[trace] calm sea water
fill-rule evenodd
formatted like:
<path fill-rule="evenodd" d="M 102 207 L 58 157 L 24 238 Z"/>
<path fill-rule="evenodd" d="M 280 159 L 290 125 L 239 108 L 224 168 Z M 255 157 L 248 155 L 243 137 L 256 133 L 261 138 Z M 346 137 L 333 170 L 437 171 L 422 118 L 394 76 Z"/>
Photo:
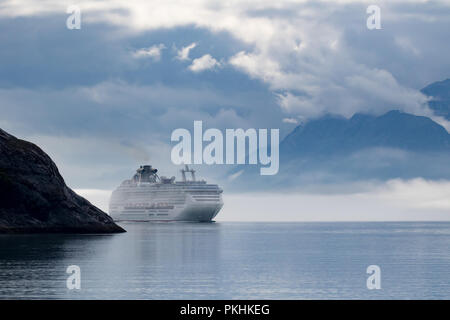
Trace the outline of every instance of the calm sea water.
<path fill-rule="evenodd" d="M 123 224 L 129 233 L 113 235 L 0 235 L 0 298 L 91 299 L 334 299 L 339 298 L 362 299 L 450 299 L 450 223 L 218 223 L 204 224 L 174 223 Z M 368 290 L 366 286 L 366 267 L 375 264 L 381 268 L 381 290 Z M 81 290 L 66 289 L 66 267 L 77 264 L 81 269 Z"/>

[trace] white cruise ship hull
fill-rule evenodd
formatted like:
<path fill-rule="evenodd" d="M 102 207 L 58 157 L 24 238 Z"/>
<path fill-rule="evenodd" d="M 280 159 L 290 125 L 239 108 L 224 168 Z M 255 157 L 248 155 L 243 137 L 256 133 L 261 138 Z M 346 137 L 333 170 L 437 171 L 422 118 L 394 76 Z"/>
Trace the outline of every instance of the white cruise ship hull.
<path fill-rule="evenodd" d="M 147 210 L 118 210 L 111 212 L 111 216 L 116 222 L 125 221 L 147 222 L 148 221 L 174 221 L 197 222 L 205 222 L 212 221 L 221 209 L 223 204 L 212 203 L 210 204 L 200 203 L 202 204 L 194 203 L 190 203 L 183 206 L 178 206 L 171 209 Z"/>

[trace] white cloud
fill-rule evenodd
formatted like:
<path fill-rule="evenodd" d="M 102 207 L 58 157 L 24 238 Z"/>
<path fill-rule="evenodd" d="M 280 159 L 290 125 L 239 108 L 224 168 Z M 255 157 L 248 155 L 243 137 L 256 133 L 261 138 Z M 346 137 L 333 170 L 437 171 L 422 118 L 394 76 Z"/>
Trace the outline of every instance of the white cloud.
<path fill-rule="evenodd" d="M 251 54 L 241 51 L 229 59 L 230 64 L 237 68 L 242 70 L 249 74 L 253 78 L 258 78 L 270 83 L 274 83 L 283 76 L 278 62 L 264 55 L 260 54 Z"/>
<path fill-rule="evenodd" d="M 133 53 L 133 57 L 138 58 L 150 58 L 156 61 L 159 61 L 161 57 L 162 51 L 162 50 L 166 48 L 164 44 L 157 44 L 159 45 L 154 45 L 148 48 L 143 48 L 138 50 Z"/>
<path fill-rule="evenodd" d="M 228 180 L 231 181 L 233 181 L 244 173 L 244 170 L 239 170 L 239 171 L 228 176 Z"/>
<path fill-rule="evenodd" d="M 188 67 L 192 72 L 201 72 L 206 70 L 210 70 L 220 66 L 220 63 L 214 58 L 209 54 L 206 54 L 201 57 L 193 60 L 192 64 Z"/>
<path fill-rule="evenodd" d="M 288 193 L 258 193 L 230 194 L 224 193 L 224 207 L 217 217 L 217 221 L 450 221 L 450 181 L 429 181 L 421 179 L 412 180 L 392 180 L 380 185 L 375 185 L 362 192 L 325 194 L 296 192 Z"/>
<path fill-rule="evenodd" d="M 441 210 L 448 212 L 448 217 L 450 220 L 450 181 L 430 181 L 419 178 L 406 181 L 405 180 L 397 179 L 388 181 L 384 186 L 380 186 L 375 192 L 375 194 L 381 201 L 388 201 L 400 206 L 405 206 L 410 209 Z"/>
<path fill-rule="evenodd" d="M 190 26 L 207 29 L 214 33 L 225 31 L 252 48 L 235 55 L 228 60 L 232 66 L 254 78 L 266 82 L 273 91 L 280 94 L 280 106 L 291 116 L 317 117 L 328 111 L 350 117 L 355 112 L 381 113 L 394 107 L 414 114 L 430 115 L 429 111 L 424 103 L 425 97 L 417 90 L 411 88 L 399 79 L 398 73 L 402 74 L 404 80 L 409 78 L 414 67 L 425 60 L 410 60 L 418 63 L 399 67 L 390 61 L 391 57 L 386 46 L 380 45 L 379 39 L 388 40 L 406 56 L 410 51 L 416 59 L 426 59 L 436 64 L 435 70 L 443 69 L 436 57 L 434 45 L 425 41 L 434 41 L 436 32 L 430 27 L 449 18 L 441 13 L 448 9 L 449 1 L 398 0 L 394 1 L 383 0 L 378 3 L 382 9 L 383 26 L 389 26 L 389 30 L 368 32 L 365 27 L 366 7 L 373 2 L 369 0 L 284 1 L 276 2 L 265 0 L 256 2 L 247 0 L 217 1 L 200 0 L 195 2 L 177 1 L 81 1 L 77 4 L 82 8 L 84 25 L 94 22 L 106 22 L 134 32 Z M 62 13 L 69 2 L 50 0 L 39 2 L 28 0 L 3 1 L 0 7 L 0 16 L 28 16 L 53 12 Z M 219 63 L 212 57 L 207 55 L 195 60 L 189 68 L 195 72 L 217 67 Z M 178 51 L 178 59 L 189 60 L 189 52 L 196 44 L 192 44 Z M 401 23 L 415 23 L 416 31 L 429 30 L 427 34 L 419 36 Z M 365 43 L 364 37 L 374 41 Z"/>
<path fill-rule="evenodd" d="M 335 82 L 330 80 L 319 81 L 312 79 L 299 86 L 298 90 L 304 93 L 300 95 L 287 90 L 278 95 L 280 107 L 287 113 L 312 118 L 328 113 L 339 114 L 350 118 L 355 112 L 362 112 L 373 114 L 382 114 L 395 108 L 412 114 L 429 116 L 433 115 L 426 105 L 428 98 L 419 91 L 405 87 L 399 84 L 392 74 L 385 70 L 367 68 L 359 65 L 358 72 L 351 74 L 341 74 L 340 80 Z M 333 72 L 333 68 L 327 72 Z M 298 83 L 304 80 L 298 79 Z"/>
<path fill-rule="evenodd" d="M 283 117 L 282 122 L 292 124 L 298 124 L 299 120 L 298 122 L 298 119 L 294 118 L 284 118 Z"/>
<path fill-rule="evenodd" d="M 194 42 L 189 45 L 184 47 L 181 49 L 177 51 L 177 59 L 184 61 L 186 60 L 190 60 L 189 55 L 191 50 L 195 48 L 198 45 Z"/>
<path fill-rule="evenodd" d="M 415 55 L 420 55 L 421 53 L 419 49 L 412 43 L 410 38 L 406 37 L 395 37 L 395 43 L 404 50 L 406 51 L 404 52 L 411 52 Z"/>

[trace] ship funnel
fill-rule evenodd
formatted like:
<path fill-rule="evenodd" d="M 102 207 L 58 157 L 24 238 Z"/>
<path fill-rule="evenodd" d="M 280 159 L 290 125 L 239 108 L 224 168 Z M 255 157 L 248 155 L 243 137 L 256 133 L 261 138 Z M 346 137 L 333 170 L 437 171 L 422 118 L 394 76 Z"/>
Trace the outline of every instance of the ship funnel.
<path fill-rule="evenodd" d="M 159 179 L 160 178 L 156 174 L 158 170 L 151 167 L 153 166 L 149 165 L 141 165 L 139 169 L 136 170 L 136 174 L 133 178 L 136 182 L 140 183 L 145 182 L 156 183 Z"/>

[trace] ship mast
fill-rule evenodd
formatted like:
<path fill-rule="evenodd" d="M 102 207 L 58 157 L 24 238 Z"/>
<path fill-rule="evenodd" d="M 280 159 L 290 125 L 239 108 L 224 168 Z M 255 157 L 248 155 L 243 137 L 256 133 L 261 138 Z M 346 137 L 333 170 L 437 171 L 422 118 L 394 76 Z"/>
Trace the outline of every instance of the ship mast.
<path fill-rule="evenodd" d="M 181 169 L 182 177 L 183 182 L 187 182 L 186 176 L 186 172 L 192 173 L 191 174 L 192 178 L 192 182 L 193 180 L 195 183 L 196 179 L 195 174 L 195 170 L 193 169 L 189 169 L 188 165 L 185 165 L 185 168 Z"/>

